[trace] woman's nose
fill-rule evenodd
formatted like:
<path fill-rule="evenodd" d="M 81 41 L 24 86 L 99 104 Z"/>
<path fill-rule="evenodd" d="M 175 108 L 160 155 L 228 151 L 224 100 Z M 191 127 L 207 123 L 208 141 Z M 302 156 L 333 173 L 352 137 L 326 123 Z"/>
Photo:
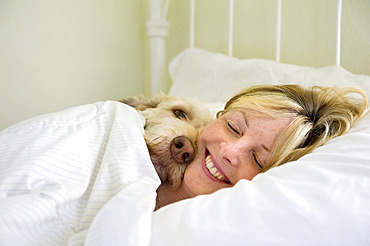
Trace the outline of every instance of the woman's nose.
<path fill-rule="evenodd" d="M 243 153 L 243 148 L 245 148 L 246 147 L 238 142 L 224 142 L 220 144 L 220 155 L 223 160 L 229 164 L 234 165 L 238 165 L 240 161 L 240 157 Z"/>

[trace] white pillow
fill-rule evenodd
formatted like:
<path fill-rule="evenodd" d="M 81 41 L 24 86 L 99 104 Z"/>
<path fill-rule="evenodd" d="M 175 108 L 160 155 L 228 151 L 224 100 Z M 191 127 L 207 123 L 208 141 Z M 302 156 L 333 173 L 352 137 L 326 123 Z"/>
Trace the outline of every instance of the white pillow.
<path fill-rule="evenodd" d="M 153 216 L 151 245 L 317 245 L 370 245 L 370 114 L 366 114 L 346 135 L 333 139 L 323 146 L 296 161 L 277 167 L 255 177 L 252 181 L 242 180 L 232 188 L 220 190 L 210 195 L 200 196 L 173 204 L 156 211 Z M 322 85 L 353 86 L 360 86 L 369 93 L 370 80 L 368 76 L 354 75 L 337 66 L 332 66 L 318 69 L 277 63 L 265 60 L 240 60 L 220 54 L 215 54 L 199 49 L 188 49 L 173 60 L 170 66 L 170 72 L 174 82 L 171 95 L 195 96 L 206 102 L 226 100 L 238 90 L 251 84 L 271 82 L 277 83 L 286 82 L 307 85 L 318 82 Z"/>
<path fill-rule="evenodd" d="M 220 101 L 225 102 L 233 95 L 242 89 L 251 85 L 262 84 L 299 84 L 303 86 L 317 85 L 330 86 L 334 85 L 339 87 L 354 86 L 362 88 L 370 95 L 370 76 L 362 75 L 355 75 L 338 66 L 331 66 L 320 68 L 306 67 L 294 65 L 279 63 L 270 60 L 258 59 L 248 59 L 242 60 L 222 54 L 209 52 L 205 50 L 197 48 L 189 48 L 182 52 L 172 60 L 169 66 L 169 73 L 173 84 L 168 94 L 191 97 L 195 97 L 204 102 L 216 102 Z"/>

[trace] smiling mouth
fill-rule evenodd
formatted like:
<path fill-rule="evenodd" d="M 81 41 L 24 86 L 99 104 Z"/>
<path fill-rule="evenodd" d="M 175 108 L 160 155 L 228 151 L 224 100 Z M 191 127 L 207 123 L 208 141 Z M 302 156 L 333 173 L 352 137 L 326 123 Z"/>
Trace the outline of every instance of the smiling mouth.
<path fill-rule="evenodd" d="M 211 175 L 217 179 L 225 183 L 230 184 L 230 182 L 224 174 L 216 167 L 215 166 L 212 160 L 211 161 L 211 156 L 208 154 L 205 159 L 206 167 Z"/>

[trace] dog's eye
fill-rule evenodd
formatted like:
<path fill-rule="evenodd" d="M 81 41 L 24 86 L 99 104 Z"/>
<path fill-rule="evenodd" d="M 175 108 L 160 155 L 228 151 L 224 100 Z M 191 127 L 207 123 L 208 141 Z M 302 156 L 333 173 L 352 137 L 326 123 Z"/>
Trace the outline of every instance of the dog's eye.
<path fill-rule="evenodd" d="M 174 110 L 174 113 L 177 118 L 187 120 L 187 116 L 184 111 L 177 109 L 178 110 Z"/>

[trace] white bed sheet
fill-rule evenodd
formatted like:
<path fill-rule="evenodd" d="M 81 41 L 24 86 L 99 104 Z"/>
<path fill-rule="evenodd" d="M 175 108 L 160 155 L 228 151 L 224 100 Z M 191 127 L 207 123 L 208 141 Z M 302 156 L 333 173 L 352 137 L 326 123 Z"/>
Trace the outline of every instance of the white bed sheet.
<path fill-rule="evenodd" d="M 104 217 L 104 211 L 109 210 L 112 203 L 118 202 L 115 213 L 111 215 L 120 218 L 117 229 L 127 237 L 119 237 L 119 243 L 123 245 L 147 245 L 149 241 L 151 217 L 155 204 L 156 189 L 160 182 L 150 159 L 143 135 L 144 119 L 132 108 L 117 102 L 108 101 L 77 107 L 52 114 L 45 115 L 19 123 L 0 132 L 0 245 L 84 245 L 117 245 L 117 238 L 109 232 L 112 230 L 101 230 L 104 221 L 110 221 L 108 217 Z"/>

